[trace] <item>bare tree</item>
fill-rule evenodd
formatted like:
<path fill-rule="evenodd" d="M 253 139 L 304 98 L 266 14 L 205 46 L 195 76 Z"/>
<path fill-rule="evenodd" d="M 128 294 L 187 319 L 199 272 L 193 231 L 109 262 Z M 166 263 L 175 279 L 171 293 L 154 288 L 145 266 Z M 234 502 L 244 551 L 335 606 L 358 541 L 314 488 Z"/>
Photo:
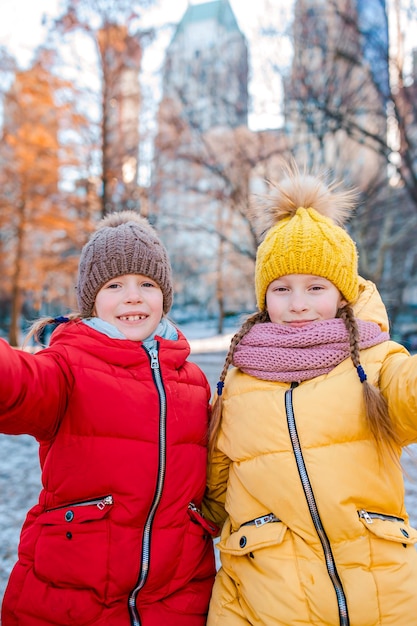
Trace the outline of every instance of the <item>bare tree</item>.
<path fill-rule="evenodd" d="M 141 108 L 141 93 L 139 79 L 143 50 L 143 46 L 153 38 L 153 31 L 141 28 L 142 12 L 154 4 L 154 0 L 119 1 L 105 0 L 66 0 L 64 12 L 55 22 L 58 32 L 67 34 L 78 30 L 91 39 L 96 48 L 97 69 L 101 79 L 99 113 L 100 136 L 102 216 L 110 211 L 128 208 L 140 210 L 140 192 L 138 186 L 139 152 L 139 120 Z"/>

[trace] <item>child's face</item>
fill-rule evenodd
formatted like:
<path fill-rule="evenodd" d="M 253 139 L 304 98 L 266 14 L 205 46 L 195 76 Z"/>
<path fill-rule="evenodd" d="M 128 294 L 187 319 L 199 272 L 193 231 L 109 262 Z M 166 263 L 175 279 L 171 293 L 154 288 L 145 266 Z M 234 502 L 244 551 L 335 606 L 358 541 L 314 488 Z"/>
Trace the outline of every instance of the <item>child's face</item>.
<path fill-rule="evenodd" d="M 291 274 L 275 280 L 268 286 L 266 294 L 266 306 L 270 318 L 272 322 L 295 327 L 300 327 L 310 323 L 335 318 L 338 310 L 346 304 L 339 291 L 335 285 L 325 278 L 303 274 Z"/>
<path fill-rule="evenodd" d="M 98 292 L 95 302 L 94 314 L 101 319 L 114 325 L 124 334 L 126 338 L 135 341 L 142 341 L 152 334 L 157 327 L 163 315 L 163 294 L 158 284 L 153 280 L 143 275 L 127 274 L 108 281 Z"/>

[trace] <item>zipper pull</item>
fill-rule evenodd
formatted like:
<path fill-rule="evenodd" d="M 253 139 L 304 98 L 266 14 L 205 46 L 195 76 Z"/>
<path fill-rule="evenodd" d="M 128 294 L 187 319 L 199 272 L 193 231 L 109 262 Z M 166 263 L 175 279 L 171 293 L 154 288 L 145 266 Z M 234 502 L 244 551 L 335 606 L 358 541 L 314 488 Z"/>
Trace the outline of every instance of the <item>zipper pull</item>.
<path fill-rule="evenodd" d="M 359 511 L 360 517 L 362 517 L 368 524 L 372 524 L 373 522 L 372 518 L 366 510 L 363 509 Z"/>
<path fill-rule="evenodd" d="M 151 359 L 151 369 L 159 369 L 159 365 L 158 352 L 155 348 L 151 349 L 150 348 L 149 352 Z"/>
<path fill-rule="evenodd" d="M 102 499 L 101 501 L 97 502 L 97 505 L 96 505 L 99 510 L 103 510 L 107 505 L 112 505 L 113 503 L 113 498 L 111 495 Z"/>
<path fill-rule="evenodd" d="M 205 530 L 213 537 L 217 536 L 221 532 L 218 526 L 206 519 L 200 509 L 191 501 L 188 505 L 189 516 L 193 522 L 198 524 Z"/>

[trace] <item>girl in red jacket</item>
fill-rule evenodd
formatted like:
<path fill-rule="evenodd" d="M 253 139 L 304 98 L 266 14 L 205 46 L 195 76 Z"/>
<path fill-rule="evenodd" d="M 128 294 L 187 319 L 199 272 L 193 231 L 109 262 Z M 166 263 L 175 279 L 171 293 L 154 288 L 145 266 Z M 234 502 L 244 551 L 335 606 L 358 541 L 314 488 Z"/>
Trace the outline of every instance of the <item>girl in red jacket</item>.
<path fill-rule="evenodd" d="M 77 284 L 79 315 L 59 319 L 48 348 L 35 354 L 15 350 L 0 340 L 0 432 L 8 434 L 30 434 L 39 441 L 42 487 L 38 503 L 29 511 L 21 533 L 18 560 L 12 572 L 2 604 L 2 626 L 204 626 L 215 569 L 211 534 L 216 530 L 198 513 L 206 481 L 206 452 L 210 390 L 203 372 L 187 359 L 190 348 L 183 334 L 165 318 L 172 304 L 172 277 L 167 252 L 151 226 L 134 212 L 121 212 L 104 219 L 81 252 Z M 37 322 L 32 332 L 39 334 L 50 319 Z"/>

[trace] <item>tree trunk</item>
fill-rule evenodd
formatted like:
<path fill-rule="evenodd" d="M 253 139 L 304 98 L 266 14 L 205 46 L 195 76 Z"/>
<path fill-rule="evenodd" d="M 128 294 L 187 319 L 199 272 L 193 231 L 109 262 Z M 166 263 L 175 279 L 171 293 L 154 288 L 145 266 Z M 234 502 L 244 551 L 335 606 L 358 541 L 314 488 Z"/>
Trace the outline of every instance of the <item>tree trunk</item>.
<path fill-rule="evenodd" d="M 19 340 L 20 322 L 22 303 L 22 297 L 20 285 L 22 272 L 22 266 L 24 242 L 24 221 L 25 223 L 24 212 L 25 208 L 22 202 L 19 208 L 18 223 L 16 235 L 16 252 L 12 279 L 11 302 L 11 319 L 9 333 L 9 341 L 10 345 L 15 346 L 19 345 Z"/>

